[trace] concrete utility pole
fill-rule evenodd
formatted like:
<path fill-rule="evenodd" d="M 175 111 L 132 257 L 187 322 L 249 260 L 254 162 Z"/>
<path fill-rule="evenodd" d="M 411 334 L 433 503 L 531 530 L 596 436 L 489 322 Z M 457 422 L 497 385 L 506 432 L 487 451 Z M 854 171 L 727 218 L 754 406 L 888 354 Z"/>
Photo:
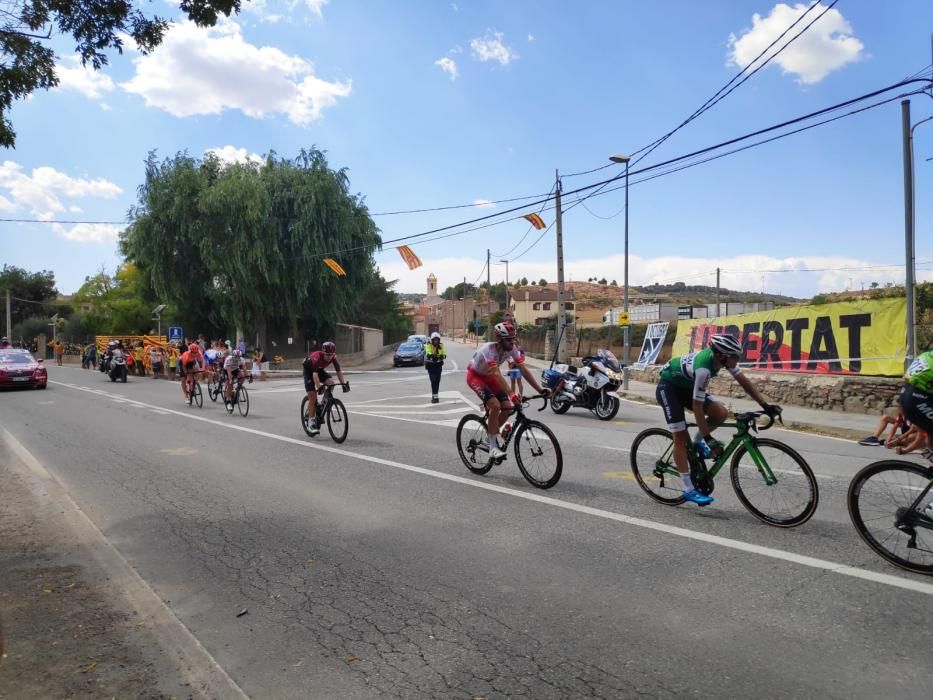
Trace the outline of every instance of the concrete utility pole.
<path fill-rule="evenodd" d="M 506 312 L 508 317 L 511 318 L 510 301 L 509 278 L 509 268 L 508 270 L 509 263 L 509 259 L 501 259 L 500 262 L 505 264 L 506 268 L 505 282 L 506 286 Z"/>
<path fill-rule="evenodd" d="M 12 343 L 11 309 L 11 293 L 8 288 L 6 291 L 6 302 L 5 306 L 6 314 L 6 336 Z"/>
<path fill-rule="evenodd" d="M 907 340 L 906 367 L 916 356 L 916 312 L 915 289 L 915 191 L 913 141 L 913 132 L 916 127 L 925 122 L 930 121 L 933 117 L 929 117 L 910 126 L 910 101 L 904 99 L 901 103 L 902 109 L 903 155 L 904 163 L 905 231 L 905 248 L 906 256 L 905 285 L 907 324 Z"/>
<path fill-rule="evenodd" d="M 487 249 L 487 328 L 486 339 L 488 343 L 491 338 L 491 314 L 492 316 L 491 307 L 491 286 L 490 253 L 490 249 Z"/>
<path fill-rule="evenodd" d="M 718 266 L 716 269 L 716 316 L 718 320 L 720 313 L 720 269 Z"/>
<path fill-rule="evenodd" d="M 464 342 L 466 342 L 468 333 L 467 332 L 468 325 L 466 315 L 466 276 L 463 279 L 462 313 L 463 311 L 464 337 Z"/>
<path fill-rule="evenodd" d="M 557 350 L 558 362 L 565 362 L 563 325 L 565 318 L 564 285 L 564 261 L 562 239 L 561 183 L 558 171 L 555 169 L 556 185 L 556 229 L 557 251 L 557 302 L 558 306 L 556 332 L 559 339 Z"/>

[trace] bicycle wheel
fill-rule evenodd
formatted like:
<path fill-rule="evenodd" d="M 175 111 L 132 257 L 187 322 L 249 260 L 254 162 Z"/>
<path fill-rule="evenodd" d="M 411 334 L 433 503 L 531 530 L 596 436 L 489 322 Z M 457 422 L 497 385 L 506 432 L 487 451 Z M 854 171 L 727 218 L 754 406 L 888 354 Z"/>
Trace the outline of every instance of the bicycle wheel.
<path fill-rule="evenodd" d="M 300 411 L 300 418 L 302 426 L 306 434 L 310 437 L 314 437 L 317 433 L 313 433 L 311 427 L 313 418 L 306 415 L 308 401 L 308 397 L 306 396 L 302 399 Z"/>
<path fill-rule="evenodd" d="M 220 392 L 221 385 L 217 382 L 213 376 L 208 379 L 208 395 L 212 402 L 216 402 L 217 398 Z"/>
<path fill-rule="evenodd" d="M 733 455 L 730 474 L 736 495 L 749 512 L 767 524 L 786 528 L 801 525 L 810 519 L 816 510 L 819 498 L 816 478 L 805 460 L 794 450 L 781 442 L 765 438 L 755 438 L 754 444 L 775 479 L 773 483 L 767 482 L 765 473 L 745 445 L 740 446 Z"/>
<path fill-rule="evenodd" d="M 239 412 L 242 417 L 247 417 L 249 410 L 249 398 L 247 390 L 245 387 L 240 387 L 234 397 Z"/>
<path fill-rule="evenodd" d="M 660 428 L 649 428 L 638 434 L 632 444 L 630 455 L 631 470 L 639 486 L 653 499 L 666 505 L 677 505 L 684 502 L 682 478 L 674 462 L 673 455 L 673 440 L 670 431 Z"/>
<path fill-rule="evenodd" d="M 458 452 L 465 466 L 474 474 L 483 475 L 489 472 L 493 465 L 489 455 L 487 425 L 483 417 L 476 414 L 466 414 L 459 422 L 456 433 Z"/>
<path fill-rule="evenodd" d="M 203 404 L 203 397 L 199 382 L 195 381 L 192 388 L 192 394 L 194 402 L 200 409 Z"/>
<path fill-rule="evenodd" d="M 221 390 L 223 399 L 224 406 L 229 415 L 233 413 L 235 400 L 235 395 L 232 395 L 228 400 L 226 389 L 225 385 Z"/>
<path fill-rule="evenodd" d="M 329 408 L 326 414 L 326 421 L 329 433 L 334 441 L 338 444 L 344 442 L 348 434 L 349 425 L 348 414 L 342 402 L 338 399 L 332 398 Z"/>
<path fill-rule="evenodd" d="M 556 485 L 562 475 L 562 455 L 559 443 L 553 432 L 545 424 L 532 420 L 526 420 L 516 431 L 514 438 L 514 452 L 519 469 L 528 482 L 539 489 L 548 489 Z"/>
<path fill-rule="evenodd" d="M 933 574 L 933 520 L 923 513 L 909 509 L 928 486 L 933 478 L 933 469 L 905 461 L 887 460 L 870 464 L 857 473 L 850 485 L 847 500 L 850 517 L 861 538 L 879 555 L 891 563 L 907 570 L 928 575 Z M 932 488 L 917 506 L 921 512 L 933 498 Z"/>

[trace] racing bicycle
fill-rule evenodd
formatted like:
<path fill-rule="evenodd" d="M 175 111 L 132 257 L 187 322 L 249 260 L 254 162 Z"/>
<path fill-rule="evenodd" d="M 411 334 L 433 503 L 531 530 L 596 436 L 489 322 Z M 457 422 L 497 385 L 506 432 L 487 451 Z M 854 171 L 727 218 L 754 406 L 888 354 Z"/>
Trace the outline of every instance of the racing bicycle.
<path fill-rule="evenodd" d="M 863 541 L 880 556 L 898 567 L 921 574 L 933 575 L 933 464 L 921 464 L 904 460 L 883 460 L 868 465 L 856 474 L 848 490 L 847 501 L 850 518 Z M 933 453 L 925 449 L 923 457 L 933 463 Z"/>
<path fill-rule="evenodd" d="M 203 400 L 201 388 L 195 373 L 186 373 L 185 377 L 186 385 L 188 392 L 188 404 L 190 405 L 194 402 L 200 409 L 203 404 Z"/>
<path fill-rule="evenodd" d="M 349 423 L 347 412 L 343 402 L 333 396 L 333 390 L 338 384 L 324 384 L 317 390 L 316 415 L 319 428 L 316 433 L 312 427 L 311 418 L 307 416 L 307 408 L 308 398 L 306 394 L 303 398 L 300 409 L 300 419 L 304 430 L 307 435 L 312 437 L 316 436 L 325 422 L 332 439 L 338 444 L 344 442 L 348 435 Z M 339 385 L 344 388 L 344 392 L 349 391 L 349 381 Z"/>
<path fill-rule="evenodd" d="M 709 468 L 688 436 L 688 459 L 693 486 L 706 496 L 714 492 L 714 478 L 731 458 L 730 477 L 737 496 L 745 508 L 756 517 L 769 525 L 786 528 L 798 526 L 808 521 L 816 511 L 819 497 L 816 478 L 806 461 L 792 448 L 776 440 L 758 437 L 756 432 L 772 427 L 775 419 L 770 415 L 766 424 L 758 426 L 757 421 L 765 412 L 734 413 L 735 421 L 719 427 L 735 428 L 735 435 Z M 673 440 L 670 431 L 660 428 L 650 428 L 641 432 L 634 440 L 630 454 L 632 471 L 639 486 L 653 499 L 666 505 L 678 505 L 684 502 L 682 477 L 673 460 Z"/>
<path fill-rule="evenodd" d="M 243 385 L 246 378 L 241 371 L 235 381 L 231 398 L 228 400 L 226 393 L 226 387 L 225 382 L 220 382 L 218 392 L 222 395 L 225 408 L 229 414 L 232 414 L 235 405 L 241 416 L 246 417 L 249 411 L 249 398 L 247 389 Z M 250 375 L 247 380 L 252 383 L 252 378 Z"/>
<path fill-rule="evenodd" d="M 494 460 L 489 454 L 487 421 L 489 412 L 484 410 L 484 415 L 466 414 L 459 422 L 456 433 L 458 451 L 465 466 L 474 474 L 483 475 L 489 472 L 492 467 L 505 461 L 510 443 L 514 441 L 514 455 L 520 471 L 529 483 L 540 489 L 549 489 L 558 483 L 562 473 L 562 452 L 556 436 L 546 425 L 525 415 L 524 408 L 534 399 L 542 399 L 542 406 L 538 411 L 543 411 L 548 405 L 548 395 L 542 394 L 535 396 L 525 397 L 513 407 L 514 425 L 503 437 L 504 443 L 502 449 L 506 454 Z"/>

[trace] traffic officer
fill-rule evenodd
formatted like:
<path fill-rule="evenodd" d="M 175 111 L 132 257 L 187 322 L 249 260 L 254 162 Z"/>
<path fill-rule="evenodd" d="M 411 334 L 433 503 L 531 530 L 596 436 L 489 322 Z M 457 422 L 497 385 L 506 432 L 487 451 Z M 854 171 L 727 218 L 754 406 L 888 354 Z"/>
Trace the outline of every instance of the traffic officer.
<path fill-rule="evenodd" d="M 428 372 L 431 383 L 432 396 L 431 403 L 434 404 L 439 402 L 438 394 L 443 364 L 446 357 L 446 352 L 442 343 L 439 332 L 432 332 L 430 340 L 425 349 L 425 366 Z"/>

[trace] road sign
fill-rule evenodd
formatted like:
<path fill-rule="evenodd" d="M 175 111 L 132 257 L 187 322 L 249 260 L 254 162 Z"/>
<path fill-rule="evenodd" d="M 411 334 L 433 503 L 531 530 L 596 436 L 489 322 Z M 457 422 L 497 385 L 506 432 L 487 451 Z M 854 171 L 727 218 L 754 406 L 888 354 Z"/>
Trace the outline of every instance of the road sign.
<path fill-rule="evenodd" d="M 474 332 L 478 332 L 480 328 L 481 324 L 480 320 L 478 319 L 477 319 L 473 321 L 473 324 Z"/>
<path fill-rule="evenodd" d="M 172 326 L 174 327 L 169 327 L 168 332 L 169 342 L 178 342 L 182 341 L 183 337 L 183 331 L 182 327 L 176 327 Z"/>
<path fill-rule="evenodd" d="M 630 325 L 629 312 L 623 311 L 618 313 L 618 325 L 624 327 Z"/>

